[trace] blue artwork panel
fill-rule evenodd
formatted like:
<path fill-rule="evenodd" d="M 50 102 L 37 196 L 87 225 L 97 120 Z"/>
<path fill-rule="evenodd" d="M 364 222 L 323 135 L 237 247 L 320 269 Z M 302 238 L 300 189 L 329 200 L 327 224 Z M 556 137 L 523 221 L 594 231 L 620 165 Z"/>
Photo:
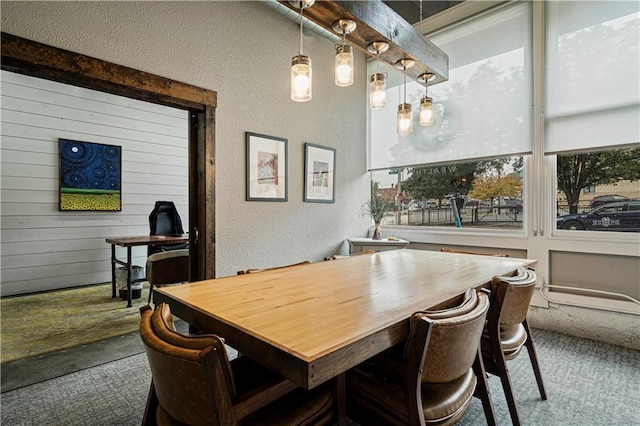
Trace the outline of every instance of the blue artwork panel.
<path fill-rule="evenodd" d="M 120 146 L 110 145 L 65 139 L 59 139 L 60 179 L 59 206 L 60 210 L 81 211 L 121 211 L 121 166 L 122 150 Z"/>

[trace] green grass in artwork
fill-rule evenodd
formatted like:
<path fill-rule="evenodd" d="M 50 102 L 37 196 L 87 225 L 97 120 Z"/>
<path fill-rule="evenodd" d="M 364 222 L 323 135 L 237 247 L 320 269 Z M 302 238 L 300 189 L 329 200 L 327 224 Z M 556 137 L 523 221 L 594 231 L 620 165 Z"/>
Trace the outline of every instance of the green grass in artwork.
<path fill-rule="evenodd" d="M 83 211 L 121 211 L 121 198 L 119 192 L 109 191 L 110 192 L 100 191 L 104 193 L 96 193 L 97 191 L 93 190 L 89 193 L 78 193 L 76 189 L 73 193 L 62 191 L 60 195 L 60 210 Z"/>

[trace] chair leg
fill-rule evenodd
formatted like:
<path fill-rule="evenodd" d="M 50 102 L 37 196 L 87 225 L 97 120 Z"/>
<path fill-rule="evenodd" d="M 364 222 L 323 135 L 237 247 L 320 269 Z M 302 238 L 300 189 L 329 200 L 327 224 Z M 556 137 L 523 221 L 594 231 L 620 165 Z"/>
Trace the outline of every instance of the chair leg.
<path fill-rule="evenodd" d="M 531 331 L 527 321 L 526 320 L 523 322 L 527 335 L 527 339 L 525 345 L 527 348 L 530 360 L 542 400 L 547 400 L 547 395 L 544 386 L 535 348 L 533 343 Z"/>
<path fill-rule="evenodd" d="M 157 409 L 159 402 L 157 396 L 155 392 L 155 388 L 152 379 L 149 391 L 142 423 L 143 426 L 147 426 L 156 425 L 156 415 Z"/>
<path fill-rule="evenodd" d="M 152 299 L 153 288 L 153 284 L 151 282 L 150 285 L 148 300 L 148 304 L 150 304 Z"/>
<path fill-rule="evenodd" d="M 503 389 L 512 421 L 514 426 L 519 426 L 521 425 L 513 392 L 505 359 L 498 342 L 498 348 L 494 348 L 495 365 L 497 374 L 501 380 Z"/>
<path fill-rule="evenodd" d="M 479 347 L 478 349 L 475 360 L 473 365 L 473 369 L 477 379 L 477 383 L 474 395 L 481 400 L 487 423 L 490 426 L 495 426 L 497 423 L 489 387 L 487 380 L 487 374 L 485 370 L 481 350 Z"/>

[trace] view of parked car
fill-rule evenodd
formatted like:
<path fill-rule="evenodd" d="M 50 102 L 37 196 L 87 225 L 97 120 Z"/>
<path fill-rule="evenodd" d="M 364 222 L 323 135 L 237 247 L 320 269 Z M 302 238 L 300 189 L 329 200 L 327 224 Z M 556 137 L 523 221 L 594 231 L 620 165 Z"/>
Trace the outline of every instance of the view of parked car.
<path fill-rule="evenodd" d="M 433 201 L 426 201 L 424 204 L 424 208 L 428 208 L 429 209 L 433 208 L 437 208 L 438 206 L 437 202 Z"/>
<path fill-rule="evenodd" d="M 588 212 L 564 215 L 557 218 L 557 229 L 576 230 L 617 231 L 625 231 L 640 232 L 640 201 L 629 201 L 625 202 L 612 202 L 603 204 Z"/>
<path fill-rule="evenodd" d="M 512 212 L 516 212 L 521 213 L 523 210 L 523 204 L 522 200 L 516 199 L 507 199 L 509 200 L 505 200 L 504 206 L 509 207 Z"/>
<path fill-rule="evenodd" d="M 591 209 L 607 203 L 629 201 L 630 199 L 624 196 L 613 194 L 608 195 L 603 195 L 594 197 L 591 202 Z"/>

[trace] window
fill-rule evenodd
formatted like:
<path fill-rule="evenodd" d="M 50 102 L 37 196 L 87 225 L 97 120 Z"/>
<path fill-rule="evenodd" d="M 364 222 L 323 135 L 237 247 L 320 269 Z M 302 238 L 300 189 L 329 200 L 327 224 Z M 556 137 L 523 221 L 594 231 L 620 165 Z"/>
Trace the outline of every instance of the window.
<path fill-rule="evenodd" d="M 518 3 L 474 18 L 430 36 L 430 40 L 449 55 L 449 81 L 429 87 L 428 95 L 434 99 L 435 122 L 429 126 L 418 126 L 419 101 L 426 91 L 422 85 L 413 81 L 407 82 L 407 102 L 412 104 L 414 131 L 407 135 L 397 135 L 396 130 L 396 106 L 403 101 L 403 80 L 401 71 L 388 67 L 388 107 L 368 111 L 369 141 L 368 170 L 393 169 L 520 155 L 532 152 L 533 143 L 532 126 L 532 68 L 531 3 Z M 369 75 L 376 70 L 376 61 L 370 62 Z"/>
<path fill-rule="evenodd" d="M 598 207 L 598 213 L 614 211 L 607 209 L 600 209 L 602 205 L 615 204 L 612 209 L 619 209 L 628 204 L 621 204 L 635 199 L 640 200 L 640 148 L 624 148 L 611 150 L 571 154 L 557 155 L 557 183 L 558 187 L 557 206 L 557 215 L 565 220 L 558 220 L 557 229 L 578 230 L 603 230 L 598 228 L 585 227 L 587 228 L 565 226 L 569 219 L 581 220 L 573 215 L 586 213 Z M 618 230 L 630 231 L 624 227 Z M 586 188 L 592 188 L 592 191 L 585 191 Z M 628 210 L 634 210 L 630 205 Z"/>
<path fill-rule="evenodd" d="M 519 156 L 488 160 L 480 160 L 461 163 L 451 163 L 434 166 L 426 166 L 395 170 L 374 171 L 371 175 L 378 194 L 388 200 L 393 208 L 386 216 L 382 223 L 387 225 L 432 226 L 465 228 L 514 229 L 522 229 L 524 212 L 523 193 L 523 157 Z"/>
<path fill-rule="evenodd" d="M 544 2 L 546 13 L 546 44 L 545 61 L 546 65 L 545 116 L 545 153 L 555 153 L 599 149 L 640 143 L 640 40 L 638 36 L 640 29 L 639 2 L 612 1 L 570 2 L 569 1 Z"/>
<path fill-rule="evenodd" d="M 382 117 L 370 115 L 368 140 L 370 177 L 394 203 L 394 210 L 386 215 L 387 233 L 410 241 L 414 247 L 435 250 L 447 245 L 492 251 L 510 250 L 513 255 L 538 259 L 537 271 L 542 279 L 542 293 L 547 301 L 636 313 L 638 304 L 626 300 L 638 297 L 637 286 L 628 286 L 630 276 L 637 273 L 640 236 L 640 87 L 640 38 L 640 2 L 597 1 L 560 1 L 510 2 L 461 21 L 457 11 L 449 16 L 456 23 L 428 36 L 450 56 L 450 81 L 428 88 L 435 105 L 441 104 L 439 113 L 449 112 L 448 120 L 428 129 L 415 125 L 411 137 L 397 137 L 393 120 L 385 125 Z M 512 73 L 509 67 L 480 75 L 479 70 L 501 65 L 502 54 L 523 58 L 516 67 L 522 74 Z M 509 176 L 518 180 L 493 197 L 481 187 L 497 187 L 496 180 Z M 518 103 L 500 90 L 516 83 L 505 77 L 512 75 L 522 84 Z M 566 294 L 564 286 L 590 291 L 580 295 Z M 425 90 L 417 87 L 408 100 L 415 103 Z M 490 162 L 505 161 L 503 170 L 491 169 Z M 510 153 L 498 151 L 503 142 L 513 149 Z M 397 70 L 389 69 L 390 78 L 402 79 Z M 521 33 L 509 32 L 510 23 L 519 26 Z M 622 211 L 614 212 L 614 202 L 623 204 Z M 532 303 L 546 307 L 546 302 L 540 299 Z M 472 2 L 462 2 L 459 11 L 469 6 Z M 617 292 L 623 300 L 608 299 Z M 452 107 L 457 99 L 464 103 L 458 108 Z M 445 188 L 436 187 L 437 181 L 446 183 Z M 581 220 L 570 218 L 572 214 L 585 217 Z M 457 135 L 455 124 L 465 131 Z M 514 129 L 522 132 L 513 139 Z M 530 52 L 533 39 L 537 48 Z M 461 223 L 456 224 L 455 210 Z"/>
<path fill-rule="evenodd" d="M 638 231 L 635 226 L 601 226 L 597 219 L 583 218 L 571 216 L 586 213 L 605 204 L 628 201 L 640 197 L 640 75 L 638 67 L 640 60 L 640 43 L 638 37 L 640 15 L 638 2 L 546 2 L 546 50 L 547 77 L 545 104 L 545 153 L 557 153 L 556 162 L 558 196 L 557 201 L 557 216 L 565 218 L 557 221 L 557 229 L 576 230 L 600 230 Z M 612 213 L 607 209 L 599 209 L 598 214 Z M 623 208 L 621 203 L 614 208 Z"/>
<path fill-rule="evenodd" d="M 533 145 L 531 4 L 523 2 L 499 8 L 429 36 L 431 40 L 449 55 L 450 64 L 449 81 L 430 87 L 428 93 L 434 100 L 435 121 L 431 126 L 418 126 L 419 101 L 425 90 L 421 84 L 413 82 L 407 84 L 407 100 L 413 104 L 415 130 L 409 135 L 396 135 L 394 106 L 402 101 L 402 73 L 389 69 L 388 108 L 369 111 L 369 169 L 380 194 L 390 200 L 393 210 L 385 217 L 384 224 L 523 230 L 525 184 L 524 179 L 524 154 L 531 154 Z M 373 62 L 369 71 L 373 73 L 377 64 Z"/>

